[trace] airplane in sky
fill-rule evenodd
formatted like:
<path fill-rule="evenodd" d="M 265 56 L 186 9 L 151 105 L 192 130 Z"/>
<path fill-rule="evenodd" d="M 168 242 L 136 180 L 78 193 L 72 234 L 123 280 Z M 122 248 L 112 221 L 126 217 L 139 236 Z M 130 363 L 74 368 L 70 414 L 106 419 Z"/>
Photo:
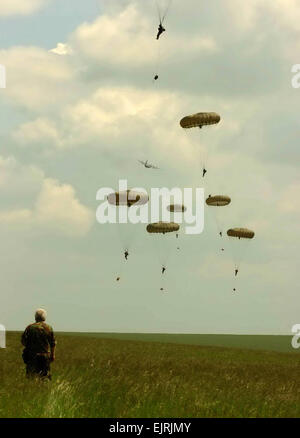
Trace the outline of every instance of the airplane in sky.
<path fill-rule="evenodd" d="M 145 168 L 160 169 L 156 166 L 152 165 L 153 164 L 148 163 L 148 160 L 144 161 L 140 160 L 138 160 Z"/>

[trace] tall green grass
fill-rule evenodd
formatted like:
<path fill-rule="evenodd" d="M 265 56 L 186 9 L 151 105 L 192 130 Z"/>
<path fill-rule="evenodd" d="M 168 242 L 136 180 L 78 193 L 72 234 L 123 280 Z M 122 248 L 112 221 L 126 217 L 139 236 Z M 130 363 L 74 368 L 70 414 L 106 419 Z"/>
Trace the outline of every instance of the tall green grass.
<path fill-rule="evenodd" d="M 25 377 L 24 366 L 21 357 L 20 335 L 9 333 L 6 350 L 0 350 L 0 417 L 157 417 L 300 417 L 299 356 L 294 354 L 200 346 L 91 338 L 78 336 L 58 335 L 57 360 L 52 366 L 53 382 L 28 381 Z"/>
<path fill-rule="evenodd" d="M 291 344 L 292 335 L 243 335 L 221 334 L 180 334 L 158 333 L 94 333 L 82 332 L 77 335 L 107 339 L 131 340 L 157 342 L 162 342 L 206 346 L 231 347 L 286 352 L 291 352 L 299 355 L 300 351 L 293 348 Z M 74 335 L 74 333 L 61 333 L 65 335 Z"/>

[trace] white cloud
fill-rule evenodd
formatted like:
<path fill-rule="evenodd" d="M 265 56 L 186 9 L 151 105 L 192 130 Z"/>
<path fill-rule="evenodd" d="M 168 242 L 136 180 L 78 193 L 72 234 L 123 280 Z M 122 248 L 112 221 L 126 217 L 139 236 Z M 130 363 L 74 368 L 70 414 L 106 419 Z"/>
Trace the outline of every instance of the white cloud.
<path fill-rule="evenodd" d="M 3 224 L 9 225 L 20 224 L 26 225 L 31 221 L 32 217 L 32 212 L 28 209 L 15 209 L 17 210 L 4 211 L 0 211 L 0 223 Z"/>
<path fill-rule="evenodd" d="M 175 57 L 180 53 L 184 56 L 191 53 L 211 52 L 217 49 L 215 40 L 208 36 L 194 35 L 190 36 L 173 34 L 168 34 L 168 38 L 164 38 L 164 41 L 158 43 L 153 32 L 153 26 L 150 20 L 144 15 L 140 13 L 135 5 L 131 4 L 116 15 L 103 15 L 98 18 L 92 23 L 84 23 L 76 30 L 71 39 L 78 52 L 96 61 L 109 63 L 116 65 L 134 68 L 144 65 L 152 65 L 157 61 L 158 53 L 158 49 L 163 43 L 163 54 L 160 55 L 165 59 Z"/>
<path fill-rule="evenodd" d="M 163 118 L 165 122 L 173 116 L 178 109 L 179 103 L 176 97 L 171 93 L 142 90 L 132 87 L 104 87 L 99 89 L 88 99 L 80 100 L 74 107 L 69 107 L 66 113 L 67 119 L 76 125 L 83 134 L 91 133 L 100 134 L 107 131 L 112 137 L 122 135 L 129 129 L 138 128 L 141 123 L 143 123 L 155 130 L 156 124 Z M 168 111 L 164 110 L 168 107 Z"/>
<path fill-rule="evenodd" d="M 279 201 L 278 206 L 281 211 L 288 213 L 296 213 L 298 216 L 300 212 L 300 181 L 295 181 L 295 182 L 291 184 L 287 187 L 284 189 Z"/>
<path fill-rule="evenodd" d="M 0 7 L 0 16 L 23 15 L 28 15 L 34 13 L 49 2 L 49 0 L 1 0 Z"/>
<path fill-rule="evenodd" d="M 7 82 L 4 96 L 16 104 L 34 110 L 40 110 L 45 107 L 55 106 L 68 98 L 68 96 L 72 96 L 73 91 L 69 85 L 74 73 L 72 66 L 66 62 L 66 57 L 53 57 L 53 55 L 42 49 L 34 47 L 12 47 L 14 48 L 0 51 L 0 57 L 2 64 L 6 65 L 7 77 Z"/>
<path fill-rule="evenodd" d="M 71 47 L 67 44 L 63 43 L 58 43 L 56 47 L 48 51 L 50 52 L 59 55 L 69 55 L 73 53 L 73 51 Z"/>
<path fill-rule="evenodd" d="M 13 134 L 13 138 L 21 145 L 25 145 L 38 143 L 42 141 L 46 141 L 51 143 L 56 146 L 59 146 L 61 142 L 57 129 L 53 121 L 45 118 L 38 118 L 35 120 L 30 122 L 26 122 L 20 125 L 17 130 Z"/>
<path fill-rule="evenodd" d="M 132 87 L 104 87 L 98 89 L 88 97 L 79 100 L 73 105 L 66 105 L 58 115 L 57 121 L 47 118 L 38 118 L 32 121 L 21 124 L 12 136 L 21 145 L 28 145 L 46 142 L 51 146 L 69 148 L 79 146 L 86 146 L 86 142 L 92 142 L 96 139 L 100 140 L 107 139 L 111 143 L 118 139 L 131 138 L 139 131 L 147 131 L 148 135 L 154 135 L 164 125 L 168 126 L 176 121 L 177 115 L 182 105 L 176 95 L 168 92 L 148 90 L 142 90 Z"/>
<path fill-rule="evenodd" d="M 6 193 L 10 196 L 18 197 L 19 203 L 26 195 L 24 194 L 36 192 L 36 188 L 40 186 L 44 178 L 44 174 L 42 170 L 32 165 L 27 166 L 23 165 L 12 156 L 5 158 L 0 155 L 0 187 L 2 203 Z"/>
<path fill-rule="evenodd" d="M 74 188 L 68 184 L 60 184 L 57 180 L 50 178 L 45 178 L 44 174 L 38 169 L 32 166 L 25 166 L 20 164 L 12 157 L 6 158 L 0 157 L 0 187 L 2 202 L 0 213 L 0 223 L 4 225 L 9 225 L 16 226 L 21 228 L 28 227 L 33 230 L 43 232 L 48 231 L 70 236 L 81 236 L 86 234 L 92 225 L 93 221 L 93 213 L 77 199 Z M 24 203 L 24 207 L 19 206 Z"/>
<path fill-rule="evenodd" d="M 265 16 L 272 22 L 274 19 L 280 25 L 298 31 L 299 27 L 300 14 L 299 1 L 295 0 L 249 0 L 245 2 L 241 2 L 240 0 L 228 0 L 225 4 L 235 21 L 236 25 L 247 30 L 249 30 L 257 25 L 260 17 Z"/>
<path fill-rule="evenodd" d="M 267 0 L 268 8 L 273 12 L 275 16 L 287 29 L 296 31 L 299 33 L 300 12 L 299 1 L 297 0 Z"/>
<path fill-rule="evenodd" d="M 69 235 L 85 235 L 89 230 L 93 222 L 93 214 L 88 208 L 81 204 L 76 197 L 74 188 L 68 184 L 61 184 L 57 181 L 53 179 L 47 178 L 45 180 L 38 198 L 33 212 L 34 220 L 38 225 Z"/>
<path fill-rule="evenodd" d="M 33 209 L 22 209 L 0 210 L 0 224 L 21 227 L 30 227 L 32 231 L 39 232 L 47 232 L 74 237 L 79 236 L 84 236 L 91 228 L 93 221 L 93 215 L 91 211 L 79 202 L 75 195 L 75 192 L 72 186 L 67 184 L 61 184 L 57 181 L 53 179 L 45 179 L 40 192 Z"/>

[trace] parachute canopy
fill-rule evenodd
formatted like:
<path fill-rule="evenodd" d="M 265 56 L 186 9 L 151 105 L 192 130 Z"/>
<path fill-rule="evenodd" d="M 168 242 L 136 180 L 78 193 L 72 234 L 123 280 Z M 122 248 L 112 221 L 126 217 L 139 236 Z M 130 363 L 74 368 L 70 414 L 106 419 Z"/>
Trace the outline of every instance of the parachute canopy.
<path fill-rule="evenodd" d="M 228 205 L 231 201 L 231 199 L 229 196 L 221 195 L 215 195 L 213 196 L 209 196 L 206 200 L 206 204 L 210 206 L 215 206 L 219 207 L 220 206 L 224 206 Z"/>
<path fill-rule="evenodd" d="M 227 233 L 228 236 L 233 237 L 242 238 L 251 239 L 253 238 L 255 234 L 254 231 L 250 230 L 246 228 L 234 228 L 228 230 Z"/>
<path fill-rule="evenodd" d="M 166 233 L 178 231 L 180 227 L 180 225 L 176 223 L 172 222 L 158 222 L 154 223 L 151 223 L 147 225 L 147 229 L 146 227 L 148 233 L 160 233 L 164 234 Z"/>
<path fill-rule="evenodd" d="M 129 207 L 133 205 L 142 205 L 147 203 L 149 199 L 149 197 L 146 193 L 138 192 L 131 190 L 127 190 L 125 191 L 115 192 L 108 195 L 107 198 L 108 202 L 113 205 L 120 206 L 127 206 Z"/>
<path fill-rule="evenodd" d="M 170 204 L 169 206 L 168 204 L 167 210 L 171 212 L 184 212 L 186 211 L 186 207 L 182 204 Z"/>
<path fill-rule="evenodd" d="M 217 113 L 213 112 L 201 112 L 193 115 L 189 115 L 185 117 L 183 117 L 180 121 L 180 126 L 185 129 L 189 128 L 198 127 L 200 128 L 205 125 L 209 125 L 216 124 L 220 121 L 221 117 Z"/>

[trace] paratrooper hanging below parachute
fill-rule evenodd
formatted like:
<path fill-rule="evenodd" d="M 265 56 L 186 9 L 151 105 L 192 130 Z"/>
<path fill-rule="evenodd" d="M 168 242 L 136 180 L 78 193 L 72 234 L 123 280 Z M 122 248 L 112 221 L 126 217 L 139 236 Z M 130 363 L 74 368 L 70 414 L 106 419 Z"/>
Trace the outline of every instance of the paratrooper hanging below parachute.
<path fill-rule="evenodd" d="M 194 114 L 183 117 L 180 121 L 180 125 L 184 130 L 188 130 L 192 128 L 197 128 L 201 129 L 204 126 L 215 125 L 219 123 L 221 119 L 220 115 L 214 112 L 200 112 Z M 201 152 L 200 154 L 201 158 L 202 172 L 202 177 L 204 178 L 207 172 L 205 156 L 205 148 L 201 149 L 200 147 Z M 195 130 L 190 131 L 193 133 Z"/>
<path fill-rule="evenodd" d="M 186 211 L 186 207 L 182 204 L 171 204 L 167 206 L 167 210 L 173 213 L 184 213 Z M 176 239 L 180 238 L 179 237 L 179 233 L 176 233 Z M 181 248 L 177 247 L 177 251 L 178 250 Z"/>
<path fill-rule="evenodd" d="M 161 22 L 160 21 L 158 28 L 158 30 L 156 38 L 158 40 L 161 34 L 167 30 L 163 27 Z"/>
<path fill-rule="evenodd" d="M 156 4 L 159 22 L 159 23 L 156 35 L 156 40 L 158 41 L 159 40 L 161 36 L 166 30 L 164 26 L 164 22 L 169 11 L 172 1 L 173 0 L 155 0 Z M 155 81 L 158 79 L 160 71 L 160 64 L 161 52 L 160 54 L 161 47 L 160 42 L 157 46 L 158 53 L 157 58 L 156 69 L 156 73 L 153 80 Z"/>
<path fill-rule="evenodd" d="M 233 238 L 234 242 L 237 238 L 239 242 L 241 239 L 245 242 L 250 241 L 254 238 L 255 234 L 255 232 L 249 229 L 245 228 L 232 228 L 227 231 L 227 233 L 228 237 Z M 235 263 L 234 276 L 236 277 L 239 272 L 240 263 L 242 258 L 242 254 L 240 252 L 240 247 L 242 243 L 237 242 L 237 246 L 235 250 L 239 249 L 239 256 L 235 255 L 234 255 L 236 258 Z"/>
<path fill-rule="evenodd" d="M 148 194 L 141 191 L 137 191 L 128 189 L 123 191 L 115 192 L 110 193 L 107 197 L 107 200 L 109 204 L 116 207 L 119 215 L 119 220 L 116 216 L 116 227 L 118 231 L 121 242 L 122 248 L 122 256 L 124 256 L 126 261 L 128 260 L 130 250 L 133 238 L 133 232 L 135 231 L 135 227 L 133 224 L 124 222 L 120 219 L 124 219 L 124 215 L 120 216 L 120 212 L 132 208 L 142 206 L 148 202 L 149 198 Z M 118 276 L 115 281 L 119 281 L 122 273 L 118 269 Z M 125 220 L 127 215 L 127 211 L 126 212 Z M 120 266 L 120 270 L 122 269 Z"/>
<path fill-rule="evenodd" d="M 161 34 L 166 31 L 166 30 L 163 25 L 164 22 L 167 15 L 169 11 L 170 5 L 171 7 L 172 0 L 155 0 L 156 2 L 157 11 L 159 20 L 159 24 L 157 33 L 156 38 L 158 41 Z"/>
<path fill-rule="evenodd" d="M 211 193 L 206 200 L 206 203 L 208 207 L 218 207 L 217 209 L 213 209 L 215 220 L 217 224 L 218 232 L 219 236 L 222 237 L 223 235 L 223 228 L 221 212 L 219 216 L 219 207 L 224 207 L 230 204 L 232 199 L 228 196 L 224 195 L 216 195 L 212 196 Z"/>
<path fill-rule="evenodd" d="M 180 227 L 180 225 L 174 222 L 167 222 L 159 221 L 161 222 L 152 223 L 148 224 L 146 228 L 147 232 L 151 234 L 157 235 L 159 234 L 163 235 L 179 231 Z M 166 260 L 163 260 L 161 266 L 161 273 L 164 274 L 167 268 L 166 264 Z M 164 240 L 163 236 L 159 237 L 159 242 L 161 238 L 163 240 Z M 164 291 L 164 288 L 159 289 Z M 165 251 L 159 251 L 160 253 Z M 163 250 L 163 248 L 160 249 Z M 161 255 L 163 254 L 158 254 Z"/>

